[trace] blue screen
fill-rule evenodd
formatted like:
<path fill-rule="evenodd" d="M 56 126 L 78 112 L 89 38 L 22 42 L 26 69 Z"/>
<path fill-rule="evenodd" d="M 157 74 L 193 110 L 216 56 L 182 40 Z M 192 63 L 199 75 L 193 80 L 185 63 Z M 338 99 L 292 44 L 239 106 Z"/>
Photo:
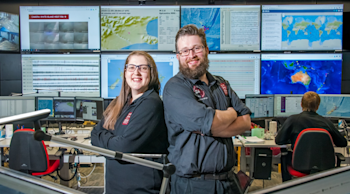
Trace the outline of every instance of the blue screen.
<path fill-rule="evenodd" d="M 320 95 L 321 101 L 319 108 L 317 111 L 317 113 L 325 117 L 331 117 L 350 118 L 350 95 Z"/>
<path fill-rule="evenodd" d="M 50 109 L 51 112 L 49 116 L 52 117 L 54 113 L 53 110 L 53 99 L 49 99 L 45 98 L 47 99 L 38 99 L 38 110 L 46 109 Z"/>
<path fill-rule="evenodd" d="M 261 94 L 303 94 L 309 91 L 313 91 L 319 94 L 341 94 L 342 60 L 295 60 L 261 60 Z"/>

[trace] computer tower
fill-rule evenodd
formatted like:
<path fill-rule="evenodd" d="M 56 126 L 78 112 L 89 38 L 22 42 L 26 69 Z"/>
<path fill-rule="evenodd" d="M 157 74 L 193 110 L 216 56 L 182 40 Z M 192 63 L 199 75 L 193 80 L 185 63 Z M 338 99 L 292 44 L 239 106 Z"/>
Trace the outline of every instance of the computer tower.
<path fill-rule="evenodd" d="M 256 179 L 266 179 L 270 180 L 271 178 L 272 160 L 272 150 L 268 148 L 256 148 L 255 151 L 254 158 L 254 170 L 253 177 Z"/>

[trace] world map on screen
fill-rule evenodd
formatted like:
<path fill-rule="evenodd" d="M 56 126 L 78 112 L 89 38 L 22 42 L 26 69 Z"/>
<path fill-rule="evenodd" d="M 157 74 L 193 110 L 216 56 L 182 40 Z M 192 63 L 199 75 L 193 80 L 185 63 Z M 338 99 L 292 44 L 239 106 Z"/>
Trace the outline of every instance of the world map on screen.
<path fill-rule="evenodd" d="M 308 91 L 314 91 L 320 94 L 341 94 L 341 80 L 342 60 L 301 60 L 303 61 L 295 60 L 278 60 L 276 61 L 270 60 L 264 61 L 261 61 L 261 94 L 303 94 Z"/>
<path fill-rule="evenodd" d="M 319 16 L 315 15 L 283 15 L 282 18 L 282 47 L 285 48 L 291 47 L 302 48 L 320 49 L 331 48 L 329 49 L 335 48 L 342 49 L 342 38 L 343 18 L 342 16 L 326 15 Z"/>
<path fill-rule="evenodd" d="M 197 28 L 201 28 L 204 29 L 206 36 L 207 44 L 209 48 L 209 50 L 220 50 L 220 8 L 181 8 L 181 27 L 182 27 L 189 24 L 193 24 L 197 26 Z"/>
<path fill-rule="evenodd" d="M 350 108 L 349 110 L 350 104 L 350 96 L 347 97 L 343 96 L 321 96 L 321 102 L 318 110 L 317 113 L 323 116 L 328 117 L 346 117 L 350 118 Z"/>
<path fill-rule="evenodd" d="M 144 17 L 138 16 L 101 16 L 101 49 L 104 50 L 154 50 L 158 49 L 158 17 L 152 16 L 154 17 L 148 16 Z"/>
<path fill-rule="evenodd" d="M 117 96 L 119 96 L 122 84 L 123 75 L 123 71 L 125 60 L 111 60 L 108 64 L 108 97 L 110 97 L 114 98 Z M 157 69 L 158 71 L 158 75 L 161 86 L 160 94 L 161 96 L 163 91 L 166 83 L 172 76 L 173 78 L 173 62 L 156 62 Z"/>

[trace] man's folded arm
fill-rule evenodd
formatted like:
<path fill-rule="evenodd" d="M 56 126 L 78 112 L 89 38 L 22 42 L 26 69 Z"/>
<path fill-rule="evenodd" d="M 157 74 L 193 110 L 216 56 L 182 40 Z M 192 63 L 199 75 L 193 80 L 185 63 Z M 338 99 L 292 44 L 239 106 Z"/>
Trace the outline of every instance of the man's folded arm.
<path fill-rule="evenodd" d="M 251 122 L 250 115 L 248 114 L 245 115 L 237 117 L 235 120 L 228 125 L 229 126 L 223 125 L 219 127 L 213 127 L 214 123 L 214 120 L 211 130 L 212 136 L 217 137 L 231 137 L 236 135 L 241 134 L 245 131 L 250 129 Z"/>

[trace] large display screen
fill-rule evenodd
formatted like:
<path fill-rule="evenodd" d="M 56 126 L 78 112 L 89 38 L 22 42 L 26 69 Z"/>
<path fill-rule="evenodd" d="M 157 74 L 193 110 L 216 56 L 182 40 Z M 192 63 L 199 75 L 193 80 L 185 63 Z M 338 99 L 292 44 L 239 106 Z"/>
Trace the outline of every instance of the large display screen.
<path fill-rule="evenodd" d="M 32 55 L 22 55 L 22 91 L 24 95 L 53 96 L 58 96 L 58 91 L 61 91 L 61 96 L 75 96 L 96 97 L 100 97 L 100 56 L 96 54 L 76 55 L 54 55 L 50 54 L 42 55 Z M 31 94 L 29 93 L 38 92 L 39 93 Z"/>
<path fill-rule="evenodd" d="M 261 94 L 303 94 L 308 91 L 313 91 L 319 94 L 341 94 L 342 62 L 342 54 L 262 54 L 261 65 Z"/>
<path fill-rule="evenodd" d="M 125 61 L 128 55 L 101 55 L 101 98 L 114 98 L 120 94 L 121 87 L 124 74 L 124 67 Z M 166 83 L 169 79 L 179 71 L 179 64 L 175 54 L 160 54 L 158 55 L 151 55 L 155 62 L 157 66 L 158 73 L 159 79 L 161 86 L 160 94 L 161 96 L 163 91 Z"/>
<path fill-rule="evenodd" d="M 99 6 L 20 6 L 21 34 L 21 51 L 39 52 L 42 51 L 69 51 L 73 50 L 89 51 L 100 50 L 99 10 Z"/>
<path fill-rule="evenodd" d="M 317 111 L 317 113 L 325 117 L 347 118 L 350 118 L 350 95 L 320 95 L 321 101 L 319 108 Z"/>
<path fill-rule="evenodd" d="M 17 15 L 4 12 L 0 12 L 0 51 L 19 51 L 19 16 Z"/>
<path fill-rule="evenodd" d="M 247 50 L 260 50 L 260 5 L 252 5 L 250 6 L 181 6 L 181 27 L 190 24 L 194 24 L 199 28 L 203 28 L 206 34 L 207 43 L 210 51 Z"/>
<path fill-rule="evenodd" d="M 101 6 L 101 50 L 107 51 L 130 50 L 144 50 L 175 51 L 175 37 L 180 25 L 180 6 L 143 6 L 139 7 L 135 6 Z"/>
<path fill-rule="evenodd" d="M 220 76 L 229 81 L 231 87 L 237 94 L 240 98 L 244 99 L 246 94 L 260 94 L 260 54 L 209 54 L 208 57 L 210 62 L 209 65 L 209 71 L 211 74 Z"/>
<path fill-rule="evenodd" d="M 8 97 L 2 96 L 0 96 L 0 118 L 12 116 L 25 113 L 31 112 L 35 111 L 35 97 L 12 97 L 6 96 Z"/>
<path fill-rule="evenodd" d="M 315 5 L 262 5 L 262 46 L 261 50 L 342 50 L 343 23 L 343 5 L 332 5 L 322 4 Z"/>
<path fill-rule="evenodd" d="M 301 101 L 303 95 L 274 95 L 274 117 L 287 117 L 291 115 L 298 114 L 302 112 Z"/>
<path fill-rule="evenodd" d="M 247 107 L 251 110 L 252 114 L 250 115 L 252 119 L 253 118 L 262 118 L 273 117 L 274 115 L 274 96 L 272 95 L 258 95 L 250 94 L 245 96 L 245 103 Z"/>

